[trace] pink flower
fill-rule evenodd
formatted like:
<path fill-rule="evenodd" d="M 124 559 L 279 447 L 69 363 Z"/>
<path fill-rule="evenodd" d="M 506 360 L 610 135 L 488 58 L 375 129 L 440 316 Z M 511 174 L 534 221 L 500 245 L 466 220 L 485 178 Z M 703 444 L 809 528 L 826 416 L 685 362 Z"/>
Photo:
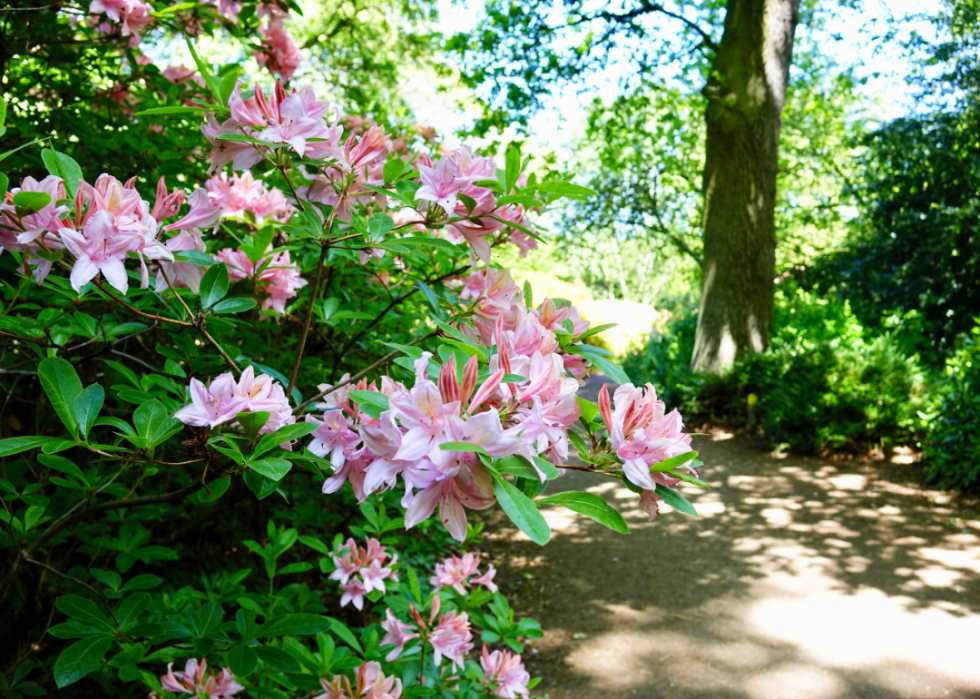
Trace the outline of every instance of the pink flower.
<path fill-rule="evenodd" d="M 471 581 L 468 579 L 478 573 L 479 557 L 467 552 L 461 559 L 454 555 L 447 559 L 442 563 L 436 564 L 434 575 L 429 581 L 437 590 L 449 586 L 453 587 L 459 594 L 465 595 L 468 587 L 473 584 L 482 584 L 492 592 L 497 592 L 497 586 L 492 581 L 496 571 L 493 566 L 489 565 L 487 572 Z"/>
<path fill-rule="evenodd" d="M 160 678 L 162 688 L 168 692 L 192 694 L 195 698 L 202 693 L 210 699 L 222 699 L 231 697 L 245 688 L 236 682 L 234 677 L 228 669 L 222 669 L 216 677 L 213 670 L 208 671 L 206 677 L 207 662 L 203 658 L 200 663 L 195 659 L 189 659 L 186 664 L 183 672 L 172 670 L 173 663 L 168 663 L 168 673 Z"/>
<path fill-rule="evenodd" d="M 207 191 L 203 188 L 197 188 L 187 200 L 190 208 L 187 214 L 177 221 L 164 227 L 166 231 L 208 228 L 217 225 L 221 215 L 221 207 L 212 206 Z"/>
<path fill-rule="evenodd" d="M 300 65 L 302 60 L 302 54 L 292 37 L 278 18 L 270 18 L 268 24 L 259 30 L 263 38 L 261 49 L 253 54 L 259 64 L 266 67 L 271 73 L 278 73 L 283 80 L 289 80 Z"/>
<path fill-rule="evenodd" d="M 391 662 L 398 658 L 403 650 L 406 643 L 412 639 L 419 637 L 419 633 L 408 633 L 416 628 L 402 622 L 396 618 L 389 607 L 386 611 L 386 620 L 381 623 L 382 628 L 387 632 L 381 640 L 381 645 L 394 644 L 395 648 L 386 655 L 385 662 Z"/>
<path fill-rule="evenodd" d="M 246 171 L 241 175 L 233 174 L 230 181 L 226 172 L 214 176 L 205 183 L 211 203 L 220 208 L 223 217 L 244 217 L 248 212 L 255 216 L 257 225 L 261 226 L 267 218 L 283 222 L 287 221 L 294 210 L 282 191 L 274 187 L 267 191 L 262 181 L 255 179 L 250 171 Z"/>
<path fill-rule="evenodd" d="M 76 258 L 70 277 L 73 288 L 79 293 L 83 286 L 101 273 L 112 286 L 125 295 L 128 288 L 128 279 L 123 262 L 126 248 L 118 236 L 114 218 L 108 211 L 98 211 L 85 225 L 84 234 L 69 228 L 60 229 L 62 241 Z"/>
<path fill-rule="evenodd" d="M 320 426 L 312 434 L 313 439 L 309 445 L 310 451 L 316 455 L 323 457 L 329 454 L 329 459 L 335 470 L 340 469 L 361 441 L 360 435 L 350 429 L 350 422 L 339 409 L 324 413 Z M 316 422 L 316 417 L 308 414 L 305 420 Z"/>
<path fill-rule="evenodd" d="M 291 262 L 289 251 L 282 252 L 266 256 L 256 264 L 252 262 L 242 250 L 223 249 L 216 254 L 217 258 L 228 265 L 230 282 L 235 282 L 251 277 L 255 285 L 256 299 L 264 310 L 273 310 L 281 314 L 285 312 L 286 303 L 297 295 L 298 290 L 306 285 L 307 281 L 303 279 L 297 266 Z"/>
<path fill-rule="evenodd" d="M 683 432 L 683 421 L 677 410 L 665 415 L 664 402 L 657 400 L 654 386 L 648 383 L 645 391 L 630 384 L 623 384 L 614 393 L 615 412 L 610 404 L 607 386 L 603 385 L 599 395 L 599 409 L 608 430 L 610 443 L 623 463 L 623 472 L 630 481 L 645 490 L 641 503 L 653 519 L 658 512 L 656 490 L 658 484 L 668 488 L 681 480 L 661 471 L 651 473 L 651 468 L 662 461 L 691 451 L 691 437 Z M 688 463 L 677 467 L 694 472 Z"/>
<path fill-rule="evenodd" d="M 348 582 L 340 584 L 340 588 L 344 591 L 340 601 L 341 607 L 345 606 L 349 603 L 353 603 L 354 607 L 360 611 L 363 607 L 365 595 L 369 594 L 369 590 L 365 586 L 363 582 L 358 578 L 351 578 Z"/>
<path fill-rule="evenodd" d="M 530 676 L 523 666 L 520 655 L 514 655 L 505 650 L 489 653 L 485 644 L 482 650 L 481 665 L 485 675 L 484 681 L 488 689 L 493 695 L 509 699 L 515 699 L 519 696 L 529 696 L 528 684 Z"/>
<path fill-rule="evenodd" d="M 415 200 L 430 201 L 443 208 L 447 215 L 452 215 L 457 204 L 457 194 L 462 187 L 469 183 L 469 179 L 457 177 L 458 169 L 457 164 L 449 157 L 442 157 L 435 168 L 420 164 L 419 169 L 422 185 L 416 192 Z"/>
<path fill-rule="evenodd" d="M 247 399 L 235 395 L 237 387 L 231 373 L 224 373 L 215 378 L 207 388 L 199 380 L 192 378 L 190 384 L 191 404 L 177 411 L 174 417 L 185 424 L 193 426 L 208 426 L 212 428 L 235 419 L 237 413 L 242 412 L 247 408 Z"/>
<path fill-rule="evenodd" d="M 462 668 L 465 663 L 465 654 L 474 647 L 468 617 L 466 613 L 459 614 L 455 611 L 451 611 L 439 617 L 439 623 L 432 631 L 429 637 L 434 653 L 433 661 L 436 666 L 440 665 L 443 656 L 450 660 L 455 667 Z"/>
<path fill-rule="evenodd" d="M 491 476 L 484 466 L 461 463 L 454 469 L 456 475 L 437 481 L 413 495 L 405 516 L 405 527 L 409 529 L 433 515 L 438 504 L 440 512 L 440 519 L 452 537 L 461 542 L 465 540 L 467 529 L 467 522 L 465 508 L 476 509 L 485 509 L 491 506 L 495 501 Z M 438 471 L 429 472 L 437 475 Z"/>
<path fill-rule="evenodd" d="M 392 676 L 387 677 L 383 674 L 380 663 L 372 661 L 365 663 L 358 668 L 355 675 L 355 687 L 351 686 L 349 679 L 343 675 L 335 676 L 332 680 L 320 679 L 321 685 L 326 693 L 326 699 L 399 699 L 402 692 L 401 681 Z"/>

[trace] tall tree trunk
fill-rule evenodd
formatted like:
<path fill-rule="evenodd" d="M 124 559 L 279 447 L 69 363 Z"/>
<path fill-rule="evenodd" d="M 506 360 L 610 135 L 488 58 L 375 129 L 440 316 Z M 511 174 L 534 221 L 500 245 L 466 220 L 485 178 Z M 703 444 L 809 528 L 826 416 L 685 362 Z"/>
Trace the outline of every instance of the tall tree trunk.
<path fill-rule="evenodd" d="M 704 206 L 704 261 L 702 269 L 702 296 L 692 366 L 699 371 L 724 372 L 741 354 L 767 350 L 772 323 L 775 267 L 775 229 L 774 217 L 779 135 L 800 0 L 728 0 L 723 36 L 704 92 L 708 98 L 706 154 L 703 184 Z"/>

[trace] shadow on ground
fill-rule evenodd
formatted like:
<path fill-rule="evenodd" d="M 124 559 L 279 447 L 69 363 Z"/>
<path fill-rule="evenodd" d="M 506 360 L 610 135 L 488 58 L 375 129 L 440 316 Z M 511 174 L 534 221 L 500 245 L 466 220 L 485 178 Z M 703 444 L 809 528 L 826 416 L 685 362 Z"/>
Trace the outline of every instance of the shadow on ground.
<path fill-rule="evenodd" d="M 669 510 L 653 523 L 636 506 L 636 497 L 618 483 L 572 472 L 550 491 L 587 488 L 603 496 L 626 516 L 634 533 L 622 537 L 583 517 L 555 507 L 544 510 L 554 532 L 551 544 L 541 549 L 501 521 L 489 544 L 504 592 L 513 598 L 515 609 L 541 620 L 546 636 L 530 644 L 524 655 L 532 674 L 545 677 L 534 693 L 556 699 L 648 697 L 751 699 L 810 697 L 815 698 L 980 697 L 980 519 L 939 493 L 922 492 L 905 466 L 777 457 L 721 432 L 701 441 L 708 491 L 685 488 L 701 515 L 697 520 Z"/>

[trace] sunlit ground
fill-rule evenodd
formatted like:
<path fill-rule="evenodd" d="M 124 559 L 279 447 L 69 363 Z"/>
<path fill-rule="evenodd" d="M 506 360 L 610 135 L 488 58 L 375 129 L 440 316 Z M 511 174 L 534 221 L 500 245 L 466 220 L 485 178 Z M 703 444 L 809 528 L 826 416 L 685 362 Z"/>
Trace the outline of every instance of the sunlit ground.
<path fill-rule="evenodd" d="M 534 672 L 545 677 L 537 693 L 554 697 L 815 697 L 980 697 L 980 521 L 973 510 L 960 511 L 947 495 L 924 492 L 906 477 L 889 476 L 908 467 L 889 463 L 832 462 L 765 453 L 720 432 L 704 443 L 705 476 L 713 490 L 700 493 L 686 487 L 702 516 L 696 520 L 668 510 L 652 524 L 635 508 L 635 495 L 613 482 L 595 482 L 591 489 L 627 513 L 633 535 L 620 536 L 568 511 L 550 507 L 545 514 L 554 530 L 553 542 L 541 550 L 520 535 L 494 549 L 516 608 L 540 619 L 548 632 L 526 652 Z M 579 485 L 590 476 L 569 475 Z M 910 460 L 901 453 L 893 461 Z"/>

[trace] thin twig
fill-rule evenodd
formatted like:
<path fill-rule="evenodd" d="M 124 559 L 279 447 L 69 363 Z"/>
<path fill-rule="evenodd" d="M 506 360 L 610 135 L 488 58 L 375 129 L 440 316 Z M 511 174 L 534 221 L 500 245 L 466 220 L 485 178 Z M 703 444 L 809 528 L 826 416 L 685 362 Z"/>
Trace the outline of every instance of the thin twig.
<path fill-rule="evenodd" d="M 236 376 L 241 376 L 242 371 L 227 353 L 207 331 L 202 324 L 197 326 L 197 327 L 204 336 L 215 348 L 225 360 Z"/>
<path fill-rule="evenodd" d="M 46 564 L 31 558 L 25 558 L 26 562 L 39 566 L 57 575 L 72 581 L 89 589 L 99 597 L 112 617 L 118 630 L 119 627 L 119 621 L 108 602 L 105 598 L 97 589 L 75 577 L 66 574 Z"/>
<path fill-rule="evenodd" d="M 292 412 L 297 415 L 304 409 L 318 400 L 342 387 L 357 381 L 364 376 L 373 371 L 385 365 L 402 353 L 396 350 L 390 353 L 354 376 L 315 395 L 295 408 Z M 438 335 L 440 331 L 434 331 L 406 344 L 411 345 L 417 344 Z"/>
<path fill-rule="evenodd" d="M 330 247 L 329 243 L 321 243 L 321 250 L 316 269 L 314 285 L 304 324 L 289 382 L 285 394 L 289 396 L 295 385 L 309 332 L 312 323 L 316 302 L 320 287 L 324 265 Z"/>
<path fill-rule="evenodd" d="M 125 307 L 132 312 L 142 317 L 154 320 L 181 326 L 186 327 L 193 327 L 193 323 L 175 319 L 168 318 L 147 313 L 132 306 L 113 294 L 96 278 L 91 281 L 101 290 L 118 303 Z"/>

